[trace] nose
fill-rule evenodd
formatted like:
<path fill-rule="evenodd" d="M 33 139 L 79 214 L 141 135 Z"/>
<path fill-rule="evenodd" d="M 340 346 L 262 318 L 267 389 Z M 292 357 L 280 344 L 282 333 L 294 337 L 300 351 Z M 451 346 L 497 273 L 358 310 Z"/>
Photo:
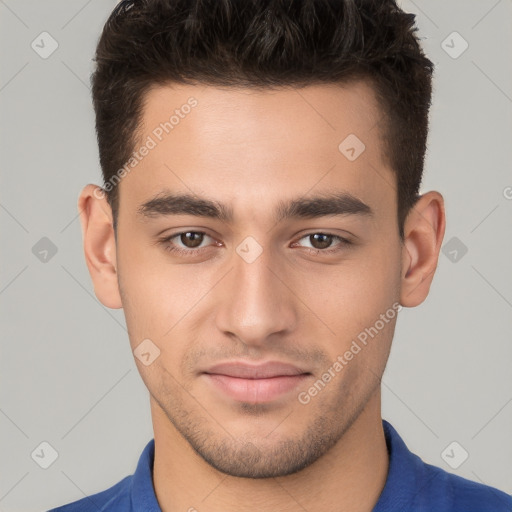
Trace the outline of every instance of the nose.
<path fill-rule="evenodd" d="M 248 262 L 237 253 L 233 255 L 233 269 L 228 273 L 216 298 L 218 306 L 216 316 L 217 328 L 225 334 L 237 336 L 246 345 L 254 347 L 261 347 L 275 340 L 275 334 L 283 335 L 294 330 L 298 317 L 298 302 L 292 291 L 293 287 L 282 267 L 273 262 L 270 251 L 264 250 L 253 262 Z"/>

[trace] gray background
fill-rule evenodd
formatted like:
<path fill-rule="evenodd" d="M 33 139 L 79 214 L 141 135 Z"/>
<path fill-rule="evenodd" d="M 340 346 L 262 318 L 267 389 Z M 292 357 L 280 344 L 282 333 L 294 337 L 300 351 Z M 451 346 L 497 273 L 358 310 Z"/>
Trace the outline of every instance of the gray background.
<path fill-rule="evenodd" d="M 103 490 L 134 471 L 140 452 L 152 435 L 148 396 L 131 354 L 122 310 L 107 310 L 96 299 L 84 259 L 76 202 L 80 190 L 87 182 L 101 183 L 88 82 L 95 44 L 115 0 L 0 0 L 0 46 L 3 50 L 0 70 L 1 146 L 0 226 L 3 244 L 0 271 L 0 308 L 2 332 L 0 432 L 1 456 L 0 511 L 39 511 Z M 383 385 L 383 416 L 395 426 L 411 450 L 433 465 L 512 493 L 512 269 L 512 122 L 512 2 L 508 0 L 414 0 L 400 3 L 405 10 L 416 13 L 424 48 L 436 65 L 435 89 L 423 192 L 434 188 L 444 194 L 448 219 L 443 251 L 429 297 L 419 308 L 402 309 Z M 45 30 L 59 43 L 56 51 L 44 60 L 30 45 Z M 35 462 L 44 440 L 58 452 L 58 458 L 45 470 Z M 454 440 L 458 443 L 448 460 L 458 462 L 466 449 L 470 456 L 455 470 L 440 455 Z M 41 262 L 41 246 L 43 237 L 50 239 L 58 251 Z M 457 31 L 470 46 L 459 56 L 463 41 L 451 33 Z"/>

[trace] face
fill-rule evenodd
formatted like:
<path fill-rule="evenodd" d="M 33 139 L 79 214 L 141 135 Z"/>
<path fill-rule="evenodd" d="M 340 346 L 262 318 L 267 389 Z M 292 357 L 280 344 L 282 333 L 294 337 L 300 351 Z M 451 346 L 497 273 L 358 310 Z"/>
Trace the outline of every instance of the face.
<path fill-rule="evenodd" d="M 147 93 L 139 146 L 150 148 L 119 182 L 119 216 L 115 252 L 119 289 L 133 351 L 143 346 L 146 362 L 135 361 L 151 395 L 155 428 L 178 432 L 206 462 L 226 474 L 256 478 L 287 475 L 306 467 L 331 449 L 366 408 L 381 406 L 377 399 L 380 381 L 387 360 L 400 301 L 402 251 L 396 218 L 397 204 L 395 175 L 385 162 L 379 137 L 380 113 L 369 85 L 359 82 L 347 86 L 323 85 L 269 91 L 191 86 L 157 87 Z"/>

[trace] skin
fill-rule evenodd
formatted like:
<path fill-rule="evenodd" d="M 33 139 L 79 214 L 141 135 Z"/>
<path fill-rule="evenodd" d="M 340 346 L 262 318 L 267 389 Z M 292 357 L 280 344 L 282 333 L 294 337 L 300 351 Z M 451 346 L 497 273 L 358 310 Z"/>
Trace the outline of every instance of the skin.
<path fill-rule="evenodd" d="M 381 417 L 381 379 L 388 358 L 397 315 L 306 405 L 297 400 L 298 391 L 308 390 L 365 329 L 396 303 L 413 308 L 426 299 L 434 275 L 445 228 L 444 198 L 436 191 L 424 193 L 406 219 L 404 244 L 398 236 L 396 177 L 384 158 L 378 132 L 380 113 L 371 88 L 365 81 L 343 86 L 325 85 L 262 91 L 196 86 L 160 86 L 147 93 L 140 141 L 192 96 L 199 104 L 118 184 L 120 196 L 117 242 L 112 227 L 112 211 L 96 185 L 86 185 L 79 198 L 85 255 L 97 298 L 108 308 L 124 308 L 132 350 L 148 337 L 162 351 L 148 367 L 134 358 L 149 393 L 155 438 L 154 487 L 162 511 L 285 511 L 372 511 L 384 486 L 389 464 Z M 311 373 L 297 389 L 268 403 L 239 402 L 222 394 L 199 374 L 213 364 L 237 358 L 254 362 L 276 360 L 294 364 Z M 275 221 L 274 212 L 280 201 L 346 190 L 371 207 L 375 215 L 347 215 Z M 233 208 L 233 223 L 191 215 L 141 216 L 138 207 L 161 192 L 190 193 L 216 200 Z M 207 248 L 194 256 L 175 256 L 158 237 L 189 231 L 206 233 L 199 246 Z M 354 243 L 330 255 L 310 251 L 321 246 L 306 235 L 324 232 L 348 238 Z M 367 147 L 357 159 L 351 162 L 337 149 L 340 142 L 353 132 Z M 235 249 L 249 235 L 263 248 L 260 257 L 248 264 Z M 174 243 L 184 250 L 194 250 L 194 244 L 175 236 Z M 337 246 L 335 237 L 327 248 Z"/>

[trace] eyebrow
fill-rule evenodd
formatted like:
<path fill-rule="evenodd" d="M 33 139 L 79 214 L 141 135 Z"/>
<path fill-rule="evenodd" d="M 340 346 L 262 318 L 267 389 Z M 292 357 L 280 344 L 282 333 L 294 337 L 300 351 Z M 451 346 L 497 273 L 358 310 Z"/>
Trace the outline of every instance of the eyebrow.
<path fill-rule="evenodd" d="M 286 201 L 280 201 L 276 207 L 275 216 L 276 222 L 291 218 L 315 218 L 327 216 L 350 215 L 373 216 L 374 212 L 367 204 L 348 192 L 340 192 L 338 193 L 328 193 L 312 197 L 302 197 Z M 232 208 L 217 201 L 188 194 L 172 194 L 164 193 L 156 196 L 141 205 L 138 209 L 138 214 L 145 218 L 153 218 L 172 215 L 189 215 L 220 220 L 228 224 L 233 222 L 234 216 Z"/>

